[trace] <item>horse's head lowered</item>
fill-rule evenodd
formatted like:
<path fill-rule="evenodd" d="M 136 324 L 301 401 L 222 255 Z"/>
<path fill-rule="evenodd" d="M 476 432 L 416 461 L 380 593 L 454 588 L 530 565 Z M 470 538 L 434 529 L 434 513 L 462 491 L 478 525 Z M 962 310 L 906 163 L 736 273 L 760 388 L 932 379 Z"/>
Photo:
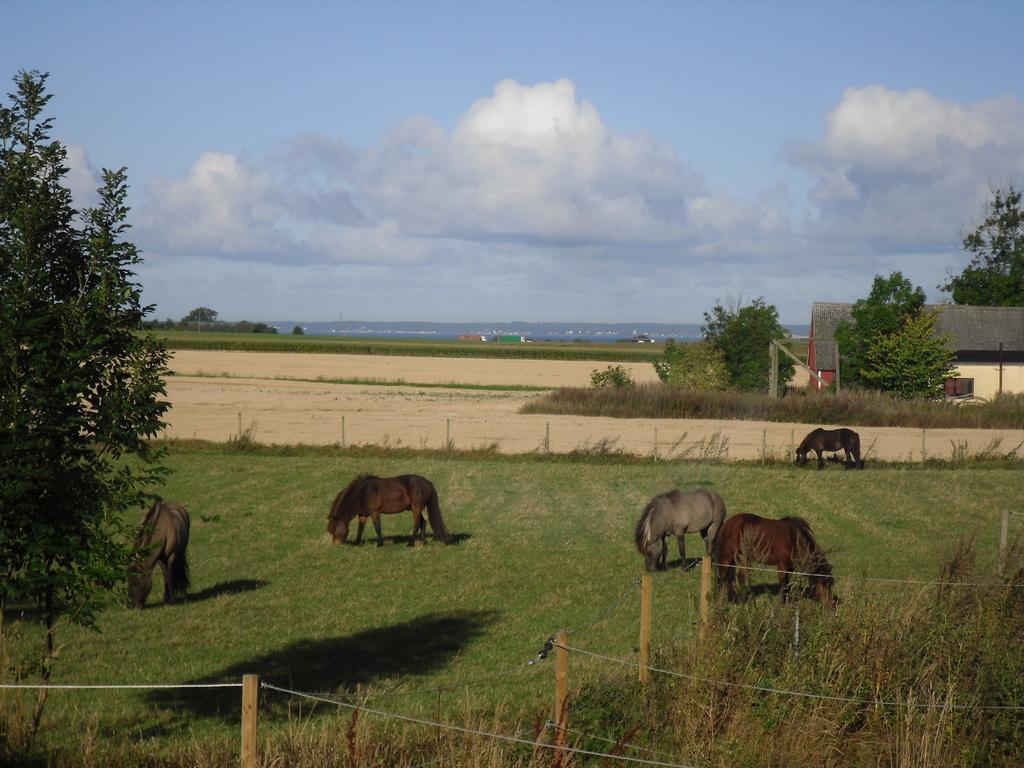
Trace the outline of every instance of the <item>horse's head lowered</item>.
<path fill-rule="evenodd" d="M 337 495 L 332 503 L 327 520 L 327 533 L 331 535 L 333 544 L 341 544 L 347 539 L 349 524 L 353 517 L 365 510 L 360 510 L 360 501 L 365 499 L 365 484 L 372 475 L 360 475 L 353 480 Z"/>

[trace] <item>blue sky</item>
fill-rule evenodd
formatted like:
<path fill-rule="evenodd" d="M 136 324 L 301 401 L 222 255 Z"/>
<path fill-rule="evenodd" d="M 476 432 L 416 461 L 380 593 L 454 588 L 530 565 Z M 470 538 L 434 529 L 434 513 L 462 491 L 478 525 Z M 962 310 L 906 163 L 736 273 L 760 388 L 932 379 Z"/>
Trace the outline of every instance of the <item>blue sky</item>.
<path fill-rule="evenodd" d="M 40 2 L 7 8 L 0 71 L 7 78 L 23 68 L 48 71 L 57 135 L 69 146 L 70 183 L 79 203 L 87 204 L 100 167 L 129 166 L 134 241 L 145 251 L 139 277 L 158 317 L 179 317 L 196 305 L 212 306 L 228 319 L 523 320 L 695 322 L 715 303 L 765 297 L 788 323 L 807 323 L 812 300 L 854 300 L 866 294 L 873 275 L 898 269 L 940 301 L 937 285 L 968 261 L 958 244 L 994 186 L 1024 177 L 1024 91 L 1018 41 L 1024 10 L 1011 3 L 266 3 Z"/>

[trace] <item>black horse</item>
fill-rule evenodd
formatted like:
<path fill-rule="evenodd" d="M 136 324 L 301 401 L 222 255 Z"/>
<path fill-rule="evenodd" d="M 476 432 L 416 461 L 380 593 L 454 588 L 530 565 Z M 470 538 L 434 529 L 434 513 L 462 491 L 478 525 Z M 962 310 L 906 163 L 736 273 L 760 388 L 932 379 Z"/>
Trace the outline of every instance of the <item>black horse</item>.
<path fill-rule="evenodd" d="M 860 454 L 860 439 L 858 433 L 846 428 L 827 430 L 820 427 L 811 432 L 805 437 L 796 450 L 796 464 L 803 466 L 808 462 L 807 453 L 812 450 L 817 454 L 817 466 L 819 470 L 824 468 L 823 452 L 844 450 L 846 459 L 845 464 L 846 469 L 854 468 L 863 469 L 864 462 Z"/>

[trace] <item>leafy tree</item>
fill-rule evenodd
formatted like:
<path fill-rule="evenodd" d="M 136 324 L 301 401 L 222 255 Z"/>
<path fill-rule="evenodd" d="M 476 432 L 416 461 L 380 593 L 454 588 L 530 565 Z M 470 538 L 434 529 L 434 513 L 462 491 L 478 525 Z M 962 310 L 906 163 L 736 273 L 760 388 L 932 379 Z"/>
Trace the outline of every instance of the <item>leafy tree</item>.
<path fill-rule="evenodd" d="M 46 74 L 20 72 L 9 107 L 0 103 L 0 580 L 0 602 L 37 606 L 44 633 L 38 668 L 42 681 L 49 681 L 55 658 L 55 635 L 59 616 L 90 625 L 104 593 L 123 581 L 131 554 L 123 511 L 145 501 L 144 489 L 161 475 L 160 453 L 146 441 L 162 428 L 167 352 L 157 340 L 135 332 L 150 307 L 140 306 L 140 286 L 134 282 L 133 268 L 142 261 L 135 247 L 122 239 L 127 227 L 125 171 L 104 171 L 98 207 L 77 213 L 64 183 L 66 147 L 50 138 L 52 119 L 41 117 L 50 97 L 45 93 Z M 30 740 L 39 728 L 46 696 L 40 693 L 28 730 Z"/>
<path fill-rule="evenodd" d="M 939 288 L 951 292 L 955 304 L 990 306 L 1024 306 L 1024 211 L 1021 192 L 1010 183 L 1006 191 L 996 190 L 992 199 L 986 206 L 985 221 L 963 238 L 963 248 L 973 254 L 970 262 L 961 274 L 952 278 Z"/>
<path fill-rule="evenodd" d="M 891 334 L 877 337 L 867 351 L 864 365 L 861 371 L 863 381 L 869 386 L 889 392 L 901 398 L 928 397 L 942 396 L 946 379 L 956 375 L 955 356 L 948 339 L 935 336 L 934 331 L 937 316 L 935 312 L 924 312 L 917 316 L 908 318 L 902 328 Z"/>
<path fill-rule="evenodd" d="M 722 352 L 732 387 L 746 391 L 767 391 L 769 383 L 770 354 L 769 345 L 771 341 L 782 341 L 791 335 L 779 322 L 777 309 L 759 297 L 748 305 L 728 309 L 717 303 L 710 312 L 704 312 L 705 325 L 703 329 L 704 339 Z M 794 375 L 794 366 L 786 359 L 779 359 L 779 383 L 784 386 Z"/>
<path fill-rule="evenodd" d="M 721 390 L 729 388 L 729 377 L 723 354 L 718 348 L 706 342 L 678 343 L 671 338 L 666 341 L 662 359 L 652 363 L 660 380 L 667 385 L 686 389 L 709 390 Z"/>
<path fill-rule="evenodd" d="M 842 361 L 841 376 L 843 382 L 867 385 L 861 373 L 866 364 L 869 350 L 879 337 L 886 337 L 899 331 L 910 318 L 917 317 L 923 309 L 926 297 L 923 289 L 915 286 L 898 271 L 886 277 L 876 274 L 869 297 L 856 301 L 851 311 L 852 321 L 841 321 L 836 328 L 835 335 Z"/>
<path fill-rule="evenodd" d="M 186 316 L 182 318 L 182 323 L 188 323 L 201 322 L 212 323 L 217 321 L 218 316 L 218 312 L 212 309 L 205 307 L 197 307 L 189 312 Z"/>
<path fill-rule="evenodd" d="M 628 371 L 621 365 L 613 366 L 609 366 L 604 370 L 593 369 L 591 376 L 591 383 L 593 388 L 598 389 L 607 387 L 618 388 L 627 388 L 632 387 L 634 383 Z"/>
<path fill-rule="evenodd" d="M 292 335 L 304 335 L 304 330 L 301 326 L 297 325 L 295 326 L 294 326 L 292 331 Z"/>

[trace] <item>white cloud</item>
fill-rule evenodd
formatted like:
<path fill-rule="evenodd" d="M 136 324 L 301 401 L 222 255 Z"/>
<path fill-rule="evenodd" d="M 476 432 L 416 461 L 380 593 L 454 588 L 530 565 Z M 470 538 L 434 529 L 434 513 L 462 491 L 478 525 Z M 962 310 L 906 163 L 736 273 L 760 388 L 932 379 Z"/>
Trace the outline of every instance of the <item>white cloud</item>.
<path fill-rule="evenodd" d="M 293 240 L 281 224 L 286 211 L 279 199 L 280 193 L 268 171 L 250 167 L 235 155 L 204 151 L 184 178 L 177 180 L 154 179 L 146 188 L 152 202 L 140 214 L 138 229 L 159 248 L 174 252 L 201 252 L 230 256 L 255 256 L 273 254 L 288 250 Z"/>
<path fill-rule="evenodd" d="M 913 247 L 947 248 L 956 243 L 960 225 L 965 223 L 978 211 L 993 187 L 1024 173 L 1024 104 L 1012 98 L 963 104 L 941 99 L 923 90 L 896 91 L 880 86 L 847 89 L 838 105 L 827 115 L 825 132 L 816 142 L 791 148 L 790 159 L 817 179 L 811 199 L 820 216 L 807 232 L 820 239 L 862 243 L 873 250 Z"/>
<path fill-rule="evenodd" d="M 74 207 L 80 209 L 96 205 L 99 201 L 97 190 L 101 184 L 99 172 L 92 166 L 85 148 L 77 144 L 65 145 L 66 153 L 66 165 L 68 172 L 65 177 L 65 184 L 71 192 Z"/>
<path fill-rule="evenodd" d="M 772 237 L 789 227 L 782 209 L 709 191 L 701 175 L 683 162 L 673 147 L 643 135 L 624 135 L 607 128 L 593 103 L 578 99 L 570 80 L 524 86 L 508 79 L 470 107 L 450 133 L 424 115 L 402 120 L 373 147 L 359 149 L 317 134 L 302 135 L 258 165 L 224 153 L 204 153 L 183 179 L 153 181 L 148 187 L 150 202 L 140 214 L 141 229 L 155 247 L 166 252 L 197 253 L 289 263 L 324 259 L 344 262 L 404 264 L 442 258 L 456 243 L 528 245 L 538 248 L 586 247 L 596 257 L 625 248 L 653 249 L 659 259 L 699 242 L 703 254 L 728 253 L 761 237 Z"/>

